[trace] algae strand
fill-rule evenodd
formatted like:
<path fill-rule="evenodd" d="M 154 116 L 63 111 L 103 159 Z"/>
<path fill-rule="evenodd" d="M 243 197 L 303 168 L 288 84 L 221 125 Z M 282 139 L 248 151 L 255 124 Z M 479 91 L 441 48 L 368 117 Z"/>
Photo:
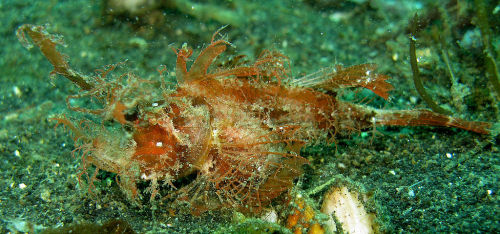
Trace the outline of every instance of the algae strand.
<path fill-rule="evenodd" d="M 451 112 L 444 109 L 434 102 L 430 96 L 425 90 L 420 77 L 420 73 L 416 56 L 416 45 L 415 40 L 416 42 L 415 36 L 417 32 L 418 16 L 416 13 L 415 15 L 410 21 L 410 36 L 409 40 L 410 42 L 409 46 L 410 62 L 413 75 L 413 80 L 417 91 L 422 98 L 433 111 L 438 113 L 447 115 L 451 115 Z"/>

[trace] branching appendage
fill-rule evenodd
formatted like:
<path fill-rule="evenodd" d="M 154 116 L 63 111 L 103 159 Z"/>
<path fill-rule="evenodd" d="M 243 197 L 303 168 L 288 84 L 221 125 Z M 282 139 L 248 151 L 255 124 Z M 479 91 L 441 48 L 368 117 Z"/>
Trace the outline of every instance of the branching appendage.
<path fill-rule="evenodd" d="M 62 75 L 77 85 L 84 90 L 90 90 L 95 86 L 89 81 L 90 78 L 78 72 L 71 68 L 66 60 L 66 56 L 57 51 L 56 46 L 59 45 L 64 45 L 62 37 L 50 34 L 46 31 L 45 27 L 36 25 L 24 24 L 19 27 L 16 32 L 18 39 L 26 49 L 30 49 L 34 46 L 27 38 L 25 32 L 30 37 L 36 46 L 38 46 L 43 54 L 55 68 L 51 73 L 51 75 L 56 74 Z"/>
<path fill-rule="evenodd" d="M 53 120 L 57 122 L 55 126 L 56 129 L 60 124 L 62 126 L 70 130 L 70 131 L 73 135 L 72 139 L 73 139 L 74 142 L 77 142 L 78 140 L 83 138 L 85 141 L 86 135 L 81 128 L 70 121 L 67 117 L 63 116 L 61 117 L 48 118 L 50 119 L 48 120 Z"/>
<path fill-rule="evenodd" d="M 289 58 L 279 52 L 275 51 L 264 50 L 261 54 L 258 59 L 255 63 L 254 66 L 258 69 L 259 73 L 259 78 L 263 81 L 272 81 L 273 78 L 275 78 L 279 86 L 281 86 L 282 82 L 285 78 L 288 78 L 291 71 Z"/>
<path fill-rule="evenodd" d="M 92 129 L 90 121 L 86 120 L 82 120 L 78 123 L 74 123 L 66 117 L 62 115 L 62 117 L 49 118 L 57 122 L 55 126 L 56 128 L 60 125 L 69 130 L 72 135 L 73 140 L 75 145 L 75 149 L 71 153 L 74 159 L 80 159 L 80 166 L 78 169 L 78 181 L 80 186 L 83 187 L 84 185 L 84 177 L 88 184 L 87 186 L 89 194 L 93 194 L 93 190 L 95 190 L 94 181 L 98 180 L 96 177 L 99 170 L 96 164 L 96 169 L 94 173 L 91 177 L 88 172 L 88 166 L 92 164 L 92 160 L 87 160 L 92 157 L 92 153 L 94 150 L 94 146 L 92 142 Z"/>

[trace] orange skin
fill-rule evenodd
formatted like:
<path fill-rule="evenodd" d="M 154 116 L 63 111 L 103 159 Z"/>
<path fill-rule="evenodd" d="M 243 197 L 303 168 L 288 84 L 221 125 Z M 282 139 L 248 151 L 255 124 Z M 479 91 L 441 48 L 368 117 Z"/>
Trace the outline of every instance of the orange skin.
<path fill-rule="evenodd" d="M 227 206 L 244 212 L 258 213 L 274 199 L 293 187 L 293 181 L 302 174 L 301 166 L 308 162 L 298 154 L 304 145 L 320 141 L 334 140 L 337 135 L 344 135 L 381 125 L 394 125 L 405 126 L 428 125 L 454 127 L 485 134 L 489 133 L 490 123 L 472 122 L 441 115 L 427 110 L 379 110 L 338 100 L 335 93 L 339 89 L 349 87 L 364 87 L 387 100 L 392 86 L 385 81 L 390 77 L 374 73 L 375 65 L 365 64 L 344 68 L 340 66 L 321 70 L 311 75 L 285 82 L 288 72 L 288 59 L 280 53 L 266 51 L 253 64 L 209 71 L 214 59 L 223 52 L 229 43 L 223 40 L 213 40 L 200 54 L 188 69 L 186 65 L 193 51 L 185 47 L 177 50 L 176 76 L 178 84 L 175 90 L 162 89 L 164 83 L 157 85 L 128 73 L 115 80 L 108 81 L 106 75 L 117 66 L 113 65 L 96 77 L 83 76 L 73 70 L 55 48 L 57 41 L 40 26 L 24 25 L 17 30 L 21 42 L 27 43 L 25 31 L 55 67 L 54 73 L 61 74 L 82 88 L 86 92 L 68 97 L 72 99 L 90 97 L 100 100 L 103 104 L 103 109 L 93 110 L 67 105 L 70 109 L 96 115 L 104 121 L 113 121 L 118 126 L 108 130 L 100 123 L 84 122 L 95 127 L 86 129 L 81 123 L 76 124 L 63 117 L 55 119 L 73 131 L 75 141 L 81 142 L 77 150 L 82 153 L 82 176 L 90 165 L 97 167 L 93 177 L 89 179 L 91 183 L 99 169 L 117 173 L 117 180 L 123 192 L 132 200 L 137 201 L 141 195 L 136 186 L 139 181 L 150 181 L 152 185 L 148 189 L 153 200 L 159 193 L 166 199 L 189 202 L 195 214 Z M 195 174 L 192 181 L 178 188 L 174 184 L 177 180 Z M 171 186 L 174 190 L 170 192 L 160 191 L 159 181 Z"/>

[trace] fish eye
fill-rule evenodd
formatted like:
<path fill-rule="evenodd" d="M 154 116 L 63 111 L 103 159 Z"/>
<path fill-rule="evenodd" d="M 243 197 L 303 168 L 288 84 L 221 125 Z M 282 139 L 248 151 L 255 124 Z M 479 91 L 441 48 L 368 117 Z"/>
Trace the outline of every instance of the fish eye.
<path fill-rule="evenodd" d="M 138 118 L 139 114 L 138 111 L 137 106 L 132 109 L 127 110 L 124 115 L 126 121 L 131 122 L 132 122 L 136 121 L 139 117 Z"/>

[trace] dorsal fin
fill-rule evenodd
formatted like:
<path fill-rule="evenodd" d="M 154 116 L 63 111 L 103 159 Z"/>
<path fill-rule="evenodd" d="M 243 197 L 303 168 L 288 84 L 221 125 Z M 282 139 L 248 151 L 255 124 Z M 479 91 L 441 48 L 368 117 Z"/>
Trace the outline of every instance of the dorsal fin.
<path fill-rule="evenodd" d="M 192 49 L 187 47 L 187 44 L 183 44 L 183 45 L 181 49 L 173 49 L 177 56 L 176 65 L 176 75 L 177 81 L 178 83 L 182 83 L 186 81 L 188 74 L 186 64 L 187 61 L 192 54 Z"/>
<path fill-rule="evenodd" d="M 184 43 L 181 49 L 174 50 L 177 56 L 176 67 L 176 73 L 177 81 L 180 83 L 188 82 L 203 78 L 207 78 L 208 70 L 209 66 L 212 64 L 216 57 L 226 50 L 226 45 L 231 45 L 228 41 L 224 40 L 215 40 L 215 38 L 223 28 L 227 27 L 225 26 L 216 31 L 213 35 L 209 46 L 202 50 L 188 71 L 186 64 L 189 58 L 193 52 L 191 48 L 187 47 L 187 43 Z"/>
<path fill-rule="evenodd" d="M 317 89 L 334 90 L 339 88 L 356 87 L 363 87 L 369 89 L 377 95 L 385 99 L 388 99 L 388 92 L 393 89 L 392 85 L 386 82 L 389 77 L 385 75 L 375 73 L 376 68 L 376 64 L 361 64 L 348 67 L 339 66 L 324 68 L 316 72 L 297 79 L 290 83 L 297 86 L 313 88 Z"/>
<path fill-rule="evenodd" d="M 195 79 L 203 78 L 207 73 L 209 67 L 213 62 L 217 56 L 226 50 L 226 44 L 230 44 L 226 41 L 222 40 L 217 40 L 219 41 L 212 42 L 208 47 L 204 49 L 196 59 L 192 65 L 188 73 L 186 81 L 197 80 Z"/>

